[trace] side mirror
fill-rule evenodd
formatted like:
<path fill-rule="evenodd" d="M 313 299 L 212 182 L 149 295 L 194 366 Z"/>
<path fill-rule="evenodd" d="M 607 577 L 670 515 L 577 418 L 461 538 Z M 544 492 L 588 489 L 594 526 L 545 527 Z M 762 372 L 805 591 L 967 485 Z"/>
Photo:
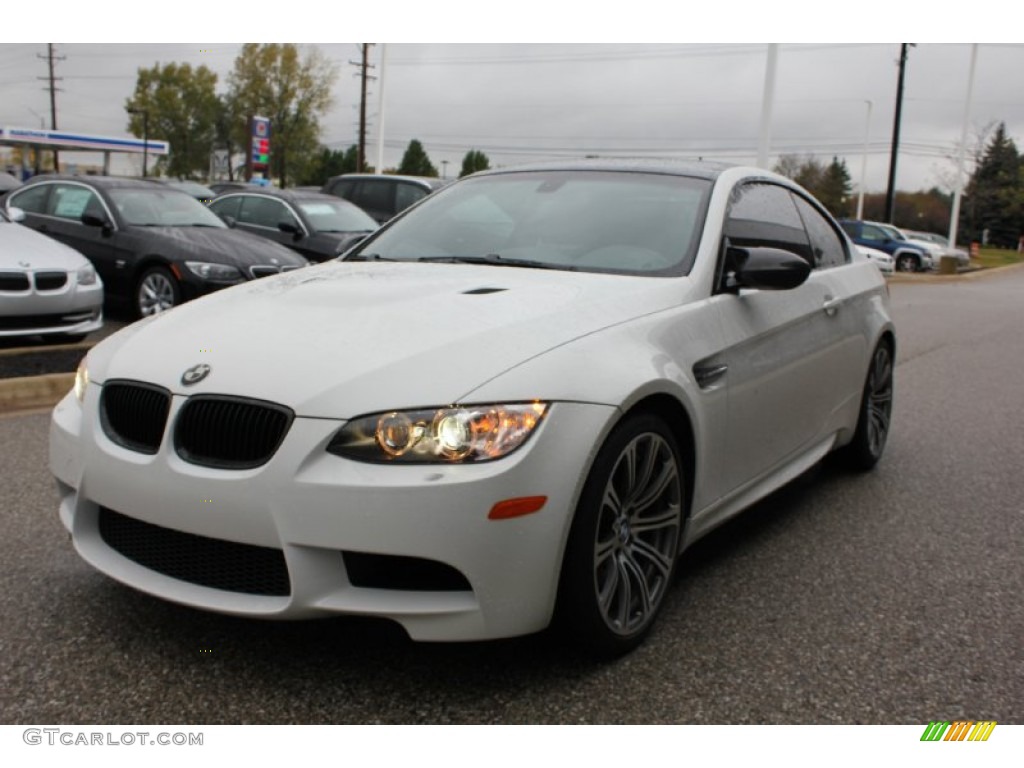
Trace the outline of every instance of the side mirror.
<path fill-rule="evenodd" d="M 87 212 L 82 214 L 81 219 L 82 223 L 91 226 L 101 228 L 105 233 L 109 233 L 112 229 L 112 224 L 107 217 L 95 213 Z"/>
<path fill-rule="evenodd" d="M 811 266 L 806 260 L 786 250 L 768 247 L 729 247 L 727 253 L 727 262 L 732 272 L 729 288 L 736 290 L 740 288 L 753 288 L 767 290 L 789 290 L 799 286 L 805 282 L 811 271 Z"/>
<path fill-rule="evenodd" d="M 218 214 L 228 227 L 234 229 L 238 223 L 234 217 L 227 215 L 222 215 Z"/>
<path fill-rule="evenodd" d="M 278 222 L 278 229 L 283 232 L 293 234 L 293 239 L 297 240 L 301 239 L 303 235 L 301 229 L 297 223 L 293 221 L 283 220 Z"/>
<path fill-rule="evenodd" d="M 26 218 L 25 211 L 17 207 L 12 207 L 8 209 L 8 214 L 12 222 L 23 222 Z"/>

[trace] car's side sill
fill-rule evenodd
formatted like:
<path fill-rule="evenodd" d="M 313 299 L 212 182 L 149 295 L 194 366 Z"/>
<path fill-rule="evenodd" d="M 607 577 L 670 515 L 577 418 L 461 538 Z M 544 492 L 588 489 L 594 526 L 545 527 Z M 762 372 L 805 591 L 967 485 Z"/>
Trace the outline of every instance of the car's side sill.
<path fill-rule="evenodd" d="M 770 471 L 757 480 L 729 495 L 720 499 L 692 516 L 685 531 L 683 546 L 689 545 L 746 508 L 798 477 L 823 459 L 832 449 L 836 442 L 836 434 L 832 434 L 779 467 Z"/>

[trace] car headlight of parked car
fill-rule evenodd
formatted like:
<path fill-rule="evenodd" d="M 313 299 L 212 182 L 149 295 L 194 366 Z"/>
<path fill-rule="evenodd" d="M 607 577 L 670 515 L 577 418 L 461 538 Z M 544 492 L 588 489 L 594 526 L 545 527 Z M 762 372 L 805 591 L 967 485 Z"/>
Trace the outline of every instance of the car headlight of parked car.
<path fill-rule="evenodd" d="M 240 280 L 244 277 L 238 269 L 229 265 L 208 262 L 186 261 L 185 265 L 192 273 L 201 278 L 209 280 L 222 281 L 229 281 Z"/>
<path fill-rule="evenodd" d="M 506 456 L 524 443 L 534 431 L 548 411 L 548 403 L 526 403 L 434 408 L 408 411 L 394 411 L 368 415 L 352 420 L 337 433 L 326 449 L 333 454 L 365 462 L 451 463 L 488 461 Z"/>
<path fill-rule="evenodd" d="M 94 285 L 97 281 L 97 274 L 94 267 L 90 264 L 82 267 L 77 272 L 76 278 L 78 285 L 83 286 Z"/>
<path fill-rule="evenodd" d="M 85 394 L 89 381 L 88 367 L 87 366 L 86 359 L 82 359 L 77 368 L 75 376 L 73 389 L 76 397 L 80 404 L 84 401 Z"/>

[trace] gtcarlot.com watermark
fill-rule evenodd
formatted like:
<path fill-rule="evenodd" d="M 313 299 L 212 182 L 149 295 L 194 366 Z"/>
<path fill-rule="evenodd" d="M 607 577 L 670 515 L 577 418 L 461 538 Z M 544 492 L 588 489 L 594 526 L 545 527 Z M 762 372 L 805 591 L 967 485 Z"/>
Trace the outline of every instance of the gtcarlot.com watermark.
<path fill-rule="evenodd" d="M 27 745 L 70 746 L 202 746 L 204 733 L 129 731 L 116 733 L 65 729 L 64 728 L 28 728 L 23 731 L 22 738 Z"/>

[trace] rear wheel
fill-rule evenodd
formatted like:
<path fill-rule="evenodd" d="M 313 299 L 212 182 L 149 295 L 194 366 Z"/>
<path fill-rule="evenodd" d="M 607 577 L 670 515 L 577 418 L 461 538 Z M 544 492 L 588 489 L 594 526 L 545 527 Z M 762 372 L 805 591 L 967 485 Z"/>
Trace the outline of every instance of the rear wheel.
<path fill-rule="evenodd" d="M 854 468 L 865 471 L 874 467 L 882 456 L 890 429 L 893 398 L 893 370 L 894 364 L 891 345 L 883 340 L 875 349 L 868 372 L 862 398 L 858 423 L 854 437 L 846 449 L 849 462 Z"/>
<path fill-rule="evenodd" d="M 163 267 L 156 266 L 146 269 L 139 279 L 136 292 L 135 310 L 140 317 L 145 317 L 168 310 L 181 303 L 181 291 L 177 281 L 169 270 Z"/>
<path fill-rule="evenodd" d="M 684 514 L 684 486 L 683 465 L 675 438 L 660 419 L 647 413 L 625 419 L 611 434 L 597 456 L 587 480 L 575 516 L 563 564 L 557 619 L 564 634 L 575 644 L 603 657 L 614 657 L 634 649 L 644 640 L 661 608 L 675 568 Z"/>

